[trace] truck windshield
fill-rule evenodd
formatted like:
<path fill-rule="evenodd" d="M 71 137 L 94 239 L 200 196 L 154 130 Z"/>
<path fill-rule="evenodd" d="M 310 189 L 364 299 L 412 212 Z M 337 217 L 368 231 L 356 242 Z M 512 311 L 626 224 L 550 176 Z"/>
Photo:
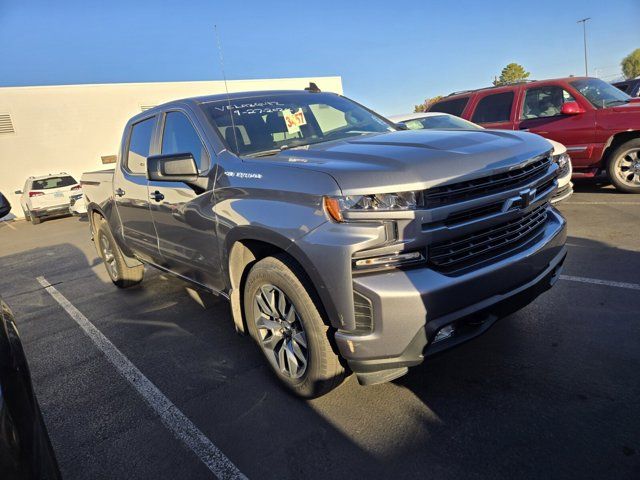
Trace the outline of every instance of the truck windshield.
<path fill-rule="evenodd" d="M 285 149 L 356 136 L 386 132 L 396 130 L 389 122 L 352 101 L 335 94 L 325 93 L 284 93 L 201 103 L 201 105 L 213 127 L 218 130 L 230 150 L 238 155 L 253 156 L 273 155 Z"/>
<path fill-rule="evenodd" d="M 589 78 L 584 79 L 571 80 L 570 84 L 574 87 L 595 107 L 599 109 L 627 103 L 631 97 L 610 84 L 599 79 Z"/>

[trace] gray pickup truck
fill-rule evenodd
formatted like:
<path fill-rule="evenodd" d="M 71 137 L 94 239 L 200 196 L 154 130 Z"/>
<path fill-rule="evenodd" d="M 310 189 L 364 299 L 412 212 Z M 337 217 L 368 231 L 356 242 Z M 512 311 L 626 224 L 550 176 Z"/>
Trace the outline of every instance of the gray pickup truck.
<path fill-rule="evenodd" d="M 341 384 L 347 372 L 354 372 L 361 384 L 381 383 L 399 377 L 428 357 L 484 333 L 498 319 L 526 305 L 555 283 L 566 255 L 566 222 L 548 202 L 557 187 L 558 166 L 553 162 L 548 141 L 530 133 L 483 130 L 455 131 L 418 130 L 406 131 L 346 97 L 310 88 L 306 90 L 235 93 L 174 101 L 137 114 L 126 125 L 115 171 L 87 173 L 82 178 L 94 241 L 114 284 L 123 289 L 142 282 L 145 264 L 168 272 L 204 290 L 229 299 L 236 330 L 252 335 L 278 378 L 298 395 L 314 398 Z"/>

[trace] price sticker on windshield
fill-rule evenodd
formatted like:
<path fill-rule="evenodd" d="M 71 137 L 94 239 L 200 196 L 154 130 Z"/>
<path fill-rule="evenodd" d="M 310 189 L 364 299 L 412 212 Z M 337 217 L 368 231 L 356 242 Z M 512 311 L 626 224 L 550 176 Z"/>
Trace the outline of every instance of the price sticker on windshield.
<path fill-rule="evenodd" d="M 302 108 L 299 108 L 297 111 L 293 112 L 289 109 L 282 110 L 283 116 L 287 129 L 288 133 L 297 133 L 301 130 L 299 127 L 307 124 Z"/>

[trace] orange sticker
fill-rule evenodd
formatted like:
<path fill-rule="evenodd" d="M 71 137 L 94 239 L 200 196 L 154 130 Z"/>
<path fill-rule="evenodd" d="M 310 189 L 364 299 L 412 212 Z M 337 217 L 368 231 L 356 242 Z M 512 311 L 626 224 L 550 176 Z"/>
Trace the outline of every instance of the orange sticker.
<path fill-rule="evenodd" d="M 284 120 L 287 128 L 288 133 L 296 133 L 300 131 L 299 127 L 307 123 L 303 112 L 301 107 L 296 112 L 292 112 L 289 108 L 282 111 Z"/>

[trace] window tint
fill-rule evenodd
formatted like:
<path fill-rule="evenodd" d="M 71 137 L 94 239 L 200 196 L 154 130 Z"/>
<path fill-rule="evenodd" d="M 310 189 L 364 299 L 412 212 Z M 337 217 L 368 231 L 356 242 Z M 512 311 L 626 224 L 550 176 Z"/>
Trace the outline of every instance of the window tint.
<path fill-rule="evenodd" d="M 532 88 L 527 90 L 525 97 L 521 118 L 525 119 L 551 117 L 561 115 L 561 110 L 563 103 L 576 101 L 569 92 L 558 86 L 544 86 L 546 87 Z"/>
<path fill-rule="evenodd" d="M 138 174 L 142 174 L 146 173 L 146 160 L 149 155 L 152 135 L 155 122 L 155 117 L 153 117 L 133 125 L 131 133 L 127 155 L 126 167 L 131 173 Z"/>
<path fill-rule="evenodd" d="M 51 177 L 43 179 L 34 180 L 32 184 L 31 190 L 42 190 L 58 188 L 71 186 L 77 184 L 74 178 L 70 176 L 63 176 L 59 177 Z"/>
<path fill-rule="evenodd" d="M 182 112 L 170 112 L 166 114 L 162 143 L 162 154 L 183 153 L 191 153 L 195 160 L 199 170 L 206 170 L 209 165 L 209 157 L 206 150 L 190 120 Z"/>
<path fill-rule="evenodd" d="M 471 120 L 478 123 L 488 123 L 509 121 L 514 97 L 513 91 L 506 92 L 489 95 L 481 99 L 476 107 L 475 111 Z"/>
<path fill-rule="evenodd" d="M 468 102 L 469 97 L 462 97 L 454 99 L 441 101 L 436 103 L 429 108 L 429 111 L 433 112 L 437 112 L 448 113 L 456 116 L 460 116 L 464 110 Z"/>
<path fill-rule="evenodd" d="M 620 90 L 626 93 L 629 87 L 629 84 L 614 84 L 614 86 L 618 88 Z"/>

